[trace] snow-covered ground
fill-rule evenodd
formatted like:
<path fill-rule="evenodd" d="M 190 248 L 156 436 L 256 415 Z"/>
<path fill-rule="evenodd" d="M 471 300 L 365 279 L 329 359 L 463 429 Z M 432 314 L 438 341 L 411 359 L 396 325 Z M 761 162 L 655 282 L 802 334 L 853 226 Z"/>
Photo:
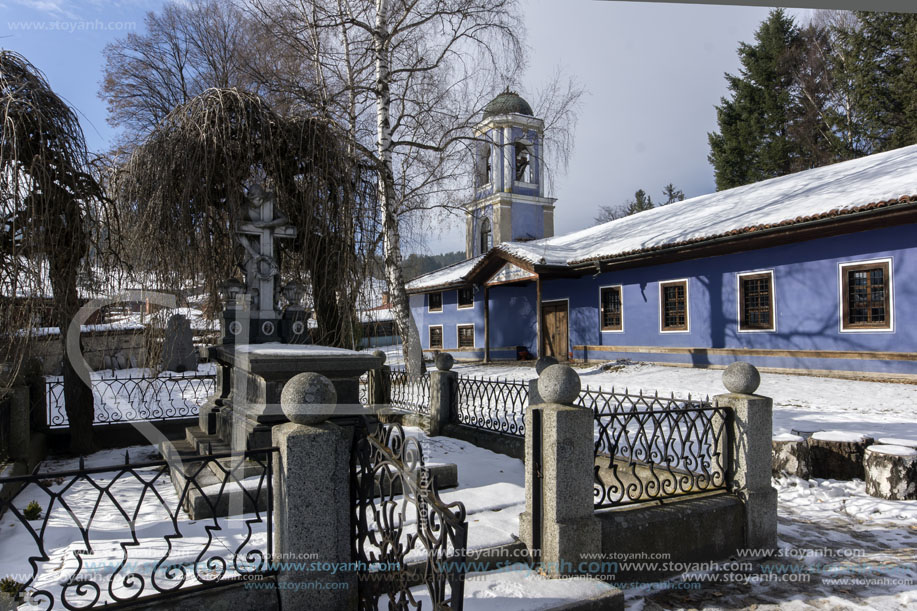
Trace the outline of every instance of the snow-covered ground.
<path fill-rule="evenodd" d="M 917 501 L 883 501 L 866 495 L 863 481 L 807 480 L 791 477 L 775 479 L 774 483 L 778 490 L 778 556 L 741 570 L 730 567 L 625 591 L 627 611 L 683 609 L 829 610 L 907 611 L 917 608 Z"/>
<path fill-rule="evenodd" d="M 917 501 L 883 501 L 866 495 L 863 481 L 774 479 L 779 495 L 779 541 L 782 556 L 743 570 L 716 571 L 624 590 L 628 609 L 877 609 L 885 611 L 917 608 Z M 800 376 L 763 374 L 759 393 L 775 398 L 775 434 L 796 430 L 836 429 L 882 437 L 917 438 L 917 385 L 887 384 Z M 524 470 L 521 462 L 451 438 L 429 438 L 416 428 L 407 432 L 420 439 L 428 464 L 450 462 L 458 465 L 459 488 L 441 492 L 444 502 L 463 501 L 468 513 L 470 550 L 513 542 L 518 536 L 518 516 L 524 509 Z M 591 580 L 547 581 L 519 564 L 495 573 L 469 574 L 465 594 L 466 611 L 519 611 L 545 608 L 599 594 L 609 586 Z M 584 384 L 699 396 L 722 393 L 721 371 L 673 368 L 640 364 L 625 364 L 608 372 L 596 367 L 580 369 Z M 32 545 L 27 533 L 13 530 L 9 515 L 0 520 L 0 575 L 27 572 L 21 551 Z M 43 584 L 63 578 L 69 570 L 66 552 L 76 549 L 74 531 L 56 518 L 49 551 L 53 561 L 41 564 Z M 524 379 L 535 377 L 534 368 L 515 365 L 456 365 L 459 374 Z M 160 509 L 141 514 L 146 537 L 162 538 L 172 526 Z M 95 454 L 86 465 L 119 463 L 122 451 Z M 110 521 L 110 536 L 114 539 L 126 532 L 119 515 L 101 516 Z M 62 469 L 67 463 L 48 462 L 44 469 Z M 396 360 L 398 347 L 393 348 L 388 362 Z M 414 593 L 423 600 L 426 595 L 420 587 Z"/>
<path fill-rule="evenodd" d="M 157 587 L 164 589 L 178 588 L 183 578 L 185 587 L 214 577 L 225 560 L 227 575 L 236 574 L 236 567 L 249 572 L 255 568 L 244 564 L 245 554 L 265 551 L 266 524 L 262 513 L 261 522 L 253 521 L 254 514 L 220 519 L 218 529 L 212 519 L 190 520 L 182 510 L 176 513 L 178 498 L 168 472 L 155 467 L 137 469 L 119 476 L 115 470 L 76 479 L 71 477 L 42 479 L 43 484 L 57 496 L 53 499 L 39 486 L 32 484 L 23 489 L 12 502 L 21 513 L 30 501 L 37 501 L 47 518 L 42 538 L 44 549 L 40 550 L 36 539 L 10 511 L 0 518 L 0 578 L 9 576 L 24 584 L 33 573 L 28 560 L 34 559 L 38 570 L 31 588 L 50 592 L 55 598 L 54 608 L 61 608 L 61 592 L 66 589 L 67 601 L 82 608 L 98 594 L 101 601 L 112 600 L 112 594 L 125 598 L 142 587 L 144 596 L 154 592 L 150 576 L 155 573 Z M 99 451 L 85 459 L 86 469 L 124 464 L 124 449 Z M 131 462 L 137 464 L 161 458 L 153 446 L 138 446 L 128 449 Z M 40 472 L 61 473 L 78 467 L 76 459 L 44 460 Z M 23 608 L 48 608 L 48 599 L 37 596 L 36 605 Z M 244 565 L 233 567 L 235 549 Z M 101 588 L 97 594 L 94 586 L 76 587 L 84 580 Z M 81 526 L 89 538 L 88 548 L 80 532 Z M 143 581 L 129 578 L 131 572 L 143 576 Z M 33 529 L 39 529 L 44 522 L 31 522 Z M 230 482 L 226 490 L 239 486 Z M 41 551 L 49 558 L 43 561 Z"/>

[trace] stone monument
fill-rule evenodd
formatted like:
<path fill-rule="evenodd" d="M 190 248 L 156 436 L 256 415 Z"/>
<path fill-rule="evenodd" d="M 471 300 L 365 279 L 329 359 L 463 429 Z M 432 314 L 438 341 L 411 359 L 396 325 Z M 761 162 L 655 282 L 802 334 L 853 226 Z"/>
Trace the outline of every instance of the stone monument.
<path fill-rule="evenodd" d="M 196 371 L 198 364 L 198 353 L 193 343 L 193 335 L 189 320 L 183 315 L 175 314 L 168 319 L 164 335 L 161 368 L 164 371 L 182 372 L 187 371 Z"/>
<path fill-rule="evenodd" d="M 338 348 L 308 345 L 308 316 L 301 304 L 305 291 L 301 285 L 293 282 L 281 287 L 277 260 L 277 240 L 295 238 L 296 231 L 276 209 L 273 195 L 258 186 L 249 189 L 249 203 L 244 220 L 237 229 L 243 255 L 244 282 L 234 278 L 223 283 L 221 290 L 224 303 L 221 344 L 208 348 L 208 355 L 217 365 L 216 393 L 200 410 L 198 426 L 187 428 L 184 441 L 172 443 L 162 451 L 166 455 L 214 452 L 233 452 L 270 447 L 273 426 L 290 421 L 281 408 L 281 392 L 287 382 L 296 375 L 308 372 L 320 373 L 333 384 L 336 397 L 335 416 L 352 415 L 361 410 L 359 399 L 359 378 L 366 371 L 380 367 L 384 359 L 374 355 Z M 287 305 L 281 309 L 281 295 Z"/>

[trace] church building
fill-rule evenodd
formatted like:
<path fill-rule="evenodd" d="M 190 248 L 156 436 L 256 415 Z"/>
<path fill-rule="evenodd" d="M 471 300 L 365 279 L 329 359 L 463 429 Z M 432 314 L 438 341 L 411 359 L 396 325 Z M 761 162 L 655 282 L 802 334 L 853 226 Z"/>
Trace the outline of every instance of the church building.
<path fill-rule="evenodd" d="M 555 199 L 546 195 L 542 152 L 544 124 L 521 97 L 507 90 L 488 104 L 476 129 L 474 198 L 466 204 L 466 260 L 412 280 L 407 287 L 425 351 L 447 351 L 458 359 L 486 361 L 552 355 L 562 360 L 595 361 L 629 359 L 685 366 L 724 366 L 736 360 L 746 360 L 767 371 L 798 371 L 917 380 L 917 147 L 911 146 L 677 202 L 565 235 L 554 236 Z"/>

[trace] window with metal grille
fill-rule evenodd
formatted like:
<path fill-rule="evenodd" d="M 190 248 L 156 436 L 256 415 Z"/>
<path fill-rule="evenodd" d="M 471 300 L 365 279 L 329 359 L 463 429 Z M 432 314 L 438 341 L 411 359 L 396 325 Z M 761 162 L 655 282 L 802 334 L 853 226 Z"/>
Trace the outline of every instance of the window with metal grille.
<path fill-rule="evenodd" d="M 661 303 L 661 326 L 663 331 L 682 331 L 688 329 L 687 292 L 687 281 L 682 281 L 660 283 Z"/>
<path fill-rule="evenodd" d="M 606 287 L 601 289 L 601 329 L 604 331 L 611 331 L 622 330 L 623 326 L 622 290 L 621 286 L 616 286 L 612 287 Z"/>
<path fill-rule="evenodd" d="M 442 295 L 441 291 L 436 293 L 430 293 L 428 296 L 428 310 L 432 312 L 437 311 L 442 311 Z"/>
<path fill-rule="evenodd" d="M 474 303 L 474 293 L 472 287 L 464 287 L 458 289 L 458 308 L 473 307 Z"/>
<path fill-rule="evenodd" d="M 739 275 L 739 301 L 740 307 L 739 330 L 774 330 L 773 293 L 773 278 L 770 272 L 764 273 Z"/>
<path fill-rule="evenodd" d="M 443 333 L 442 326 L 429 326 L 429 345 L 430 349 L 443 349 Z"/>
<path fill-rule="evenodd" d="M 457 327 L 458 339 L 458 348 L 473 348 L 475 344 L 474 337 L 474 325 L 460 325 Z"/>
<path fill-rule="evenodd" d="M 890 264 L 885 262 L 842 266 L 843 290 L 842 288 L 843 308 L 842 317 L 844 329 L 891 329 L 890 295 L 891 289 Z"/>

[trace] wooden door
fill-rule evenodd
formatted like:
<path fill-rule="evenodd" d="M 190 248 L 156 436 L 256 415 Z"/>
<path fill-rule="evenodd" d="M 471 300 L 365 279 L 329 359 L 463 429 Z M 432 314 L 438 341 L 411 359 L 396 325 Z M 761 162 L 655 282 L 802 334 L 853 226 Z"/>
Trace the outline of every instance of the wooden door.
<path fill-rule="evenodd" d="M 542 318 L 543 338 L 542 355 L 555 357 L 559 361 L 567 361 L 569 349 L 568 340 L 568 306 L 567 301 L 561 302 L 550 302 L 542 304 Z"/>

